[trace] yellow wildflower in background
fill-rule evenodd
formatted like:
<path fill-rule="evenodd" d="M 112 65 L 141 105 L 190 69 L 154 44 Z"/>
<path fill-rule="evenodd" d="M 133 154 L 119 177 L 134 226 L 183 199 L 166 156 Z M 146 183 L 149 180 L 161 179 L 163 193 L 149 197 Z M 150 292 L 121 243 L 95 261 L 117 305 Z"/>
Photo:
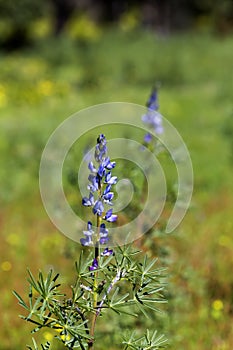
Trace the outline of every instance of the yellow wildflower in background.
<path fill-rule="evenodd" d="M 219 299 L 217 299 L 213 301 L 211 311 L 211 315 L 213 319 L 217 320 L 222 316 L 223 308 L 224 307 L 223 302 Z"/>
<path fill-rule="evenodd" d="M 94 41 L 100 37 L 101 33 L 101 31 L 100 27 L 95 24 L 89 17 L 85 15 L 80 15 L 82 16 L 75 17 L 71 19 L 68 25 L 67 31 L 71 38 L 76 39 L 87 41 Z"/>
<path fill-rule="evenodd" d="M 1 263 L 1 269 L 5 272 L 7 272 L 11 270 L 12 266 L 12 265 L 9 261 L 5 261 Z"/>
<path fill-rule="evenodd" d="M 223 246 L 224 247 L 231 247 L 232 245 L 232 241 L 230 237 L 226 235 L 220 235 L 219 239 L 218 240 L 219 245 Z"/>
<path fill-rule="evenodd" d="M 52 333 L 48 331 L 47 331 L 43 333 L 43 336 L 45 340 L 51 342 L 53 338 L 54 337 Z"/>
<path fill-rule="evenodd" d="M 0 107 L 4 107 L 7 103 L 7 98 L 6 91 L 3 85 L 0 85 Z"/>
<path fill-rule="evenodd" d="M 41 38 L 45 38 L 52 34 L 53 30 L 52 26 L 52 22 L 50 18 L 49 17 L 47 18 L 41 18 L 37 20 L 33 21 L 34 22 L 30 24 L 30 29 L 29 33 L 32 38 L 36 39 Z"/>
<path fill-rule="evenodd" d="M 48 80 L 43 80 L 38 83 L 38 85 L 37 89 L 39 94 L 46 96 L 51 96 L 53 94 L 54 90 L 54 83 L 52 81 Z"/>
<path fill-rule="evenodd" d="M 68 333 L 67 335 L 63 334 L 64 335 L 60 335 L 60 338 L 64 341 L 68 341 L 72 338 L 71 337 Z M 55 329 L 55 331 L 61 333 L 65 328 L 58 324 L 55 325 L 55 326 L 60 328 Z"/>
<path fill-rule="evenodd" d="M 54 336 L 53 332 L 52 334 L 52 328 L 51 331 L 47 331 L 43 333 L 43 336 L 45 340 L 51 342 L 53 340 Z M 69 341 L 71 338 L 72 337 L 69 334 L 67 335 L 62 334 L 64 335 L 59 335 L 61 339 L 61 340 L 65 341 Z M 61 333 L 64 329 L 65 328 L 58 324 L 57 324 L 54 326 L 59 328 L 53 329 L 54 330 L 59 333 Z"/>
<path fill-rule="evenodd" d="M 219 311 L 223 309 L 223 302 L 219 299 L 215 300 L 214 300 L 212 304 L 212 308 L 217 311 Z"/>
<path fill-rule="evenodd" d="M 18 246 L 21 245 L 21 241 L 20 236 L 14 233 L 9 234 L 6 238 L 6 242 L 10 245 L 14 246 Z"/>
<path fill-rule="evenodd" d="M 134 29 L 139 26 L 140 19 L 139 16 L 139 12 L 136 10 L 132 10 L 123 14 L 120 20 L 120 24 L 119 24 L 121 29 L 126 32 Z"/>

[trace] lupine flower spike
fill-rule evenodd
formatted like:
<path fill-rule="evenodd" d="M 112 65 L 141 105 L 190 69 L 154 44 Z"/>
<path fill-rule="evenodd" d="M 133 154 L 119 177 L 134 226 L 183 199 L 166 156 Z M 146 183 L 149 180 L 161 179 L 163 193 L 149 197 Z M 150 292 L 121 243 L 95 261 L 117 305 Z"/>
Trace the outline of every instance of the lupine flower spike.
<path fill-rule="evenodd" d="M 154 89 L 151 94 L 146 104 L 147 108 L 147 112 L 146 114 L 142 116 L 142 121 L 149 126 L 149 128 L 155 132 L 155 134 L 159 135 L 163 133 L 162 117 L 160 113 L 158 113 L 159 106 L 158 101 L 158 94 L 157 89 Z M 153 138 L 151 133 L 147 133 L 144 137 L 144 140 L 145 144 L 150 144 Z"/>
<path fill-rule="evenodd" d="M 106 137 L 102 134 L 98 137 L 93 159 L 89 159 L 88 168 L 90 172 L 88 176 L 88 195 L 82 199 L 83 206 L 90 208 L 90 213 L 95 220 L 88 221 L 80 241 L 83 247 L 91 247 L 89 254 L 81 252 L 78 260 L 75 264 L 75 280 L 71 288 L 72 292 L 66 297 L 60 290 L 59 275 L 51 270 L 45 275 L 40 271 L 38 278 L 34 277 L 30 271 L 28 280 L 30 285 L 28 293 L 28 303 L 15 291 L 14 294 L 27 313 L 23 318 L 34 325 L 32 333 L 49 328 L 53 338 L 63 343 L 62 347 L 71 350 L 77 349 L 84 350 L 96 350 L 95 343 L 99 340 L 99 349 L 104 349 L 111 346 L 100 333 L 98 337 L 97 319 L 104 318 L 107 311 L 120 315 L 132 316 L 135 320 L 142 311 L 143 320 L 147 312 L 158 312 L 158 304 L 165 301 L 161 294 L 164 284 L 161 279 L 163 275 L 163 270 L 155 266 L 156 258 L 151 259 L 144 253 L 140 259 L 139 251 L 134 249 L 130 244 L 115 247 L 114 252 L 110 245 L 108 224 L 114 222 L 118 219 L 113 210 L 113 203 L 114 193 L 112 189 L 117 182 L 117 177 L 112 175 L 112 171 L 116 164 L 107 157 Z M 122 348 L 130 350 L 153 349 L 160 349 L 164 348 L 165 341 L 162 335 L 157 335 L 156 331 L 151 334 L 148 329 L 143 337 L 135 338 L 134 333 L 124 338 Z M 49 350 L 51 345 L 47 341 L 40 349 Z M 33 349 L 39 349 L 35 341 L 33 338 Z M 152 96 L 150 104 L 157 100 Z M 129 328 L 136 328 L 135 327 L 130 321 Z M 142 194 L 147 192 L 142 186 Z M 32 350 L 32 347 L 28 346 L 28 350 Z"/>
<path fill-rule="evenodd" d="M 116 163 L 111 161 L 107 154 L 106 137 L 102 134 L 100 134 L 97 140 L 94 156 L 96 165 L 93 161 L 89 161 L 88 168 L 91 171 L 88 177 L 89 183 L 87 187 L 89 191 L 89 196 L 82 199 L 82 206 L 91 207 L 92 211 L 96 218 L 97 225 L 96 232 L 92 229 L 92 222 L 88 221 L 87 230 L 83 231 L 85 238 L 81 238 L 80 242 L 84 246 L 93 246 L 97 247 L 105 244 L 109 241 L 108 230 L 102 220 L 109 222 L 115 222 L 117 219 L 117 215 L 113 214 L 113 209 L 106 209 L 106 205 L 111 206 L 113 205 L 112 201 L 114 197 L 114 194 L 111 190 L 113 185 L 117 184 L 117 177 L 112 175 L 111 171 L 115 167 Z M 91 271 L 98 269 L 98 256 L 96 256 L 90 268 Z M 112 250 L 106 248 L 101 255 L 106 256 L 113 254 Z"/>

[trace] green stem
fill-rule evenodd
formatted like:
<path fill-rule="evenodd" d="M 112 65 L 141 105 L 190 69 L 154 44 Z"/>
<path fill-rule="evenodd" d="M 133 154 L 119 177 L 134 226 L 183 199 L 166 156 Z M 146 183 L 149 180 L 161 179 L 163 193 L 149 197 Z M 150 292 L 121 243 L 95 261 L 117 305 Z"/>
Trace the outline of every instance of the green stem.
<path fill-rule="evenodd" d="M 96 320 L 98 315 L 97 312 L 98 298 L 98 294 L 97 290 L 98 286 L 98 271 L 94 271 L 93 291 L 93 307 L 95 311 L 94 312 L 91 323 L 90 334 L 91 338 L 88 344 L 88 349 L 90 350 L 94 350 L 94 337 Z M 99 233 L 101 221 L 101 217 L 97 215 L 97 230 L 98 228 L 97 236 L 97 240 L 95 248 L 95 257 L 98 261 L 99 259 L 100 254 L 99 239 L 100 241 Z"/>

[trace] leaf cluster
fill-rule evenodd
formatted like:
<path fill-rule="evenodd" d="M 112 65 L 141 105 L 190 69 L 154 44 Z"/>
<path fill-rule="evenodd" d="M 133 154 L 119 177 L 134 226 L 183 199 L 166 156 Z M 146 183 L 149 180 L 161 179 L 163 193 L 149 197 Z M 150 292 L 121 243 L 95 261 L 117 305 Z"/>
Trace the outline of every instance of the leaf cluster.
<path fill-rule="evenodd" d="M 141 262 L 138 256 L 140 252 L 134 250 L 131 246 L 124 246 L 115 248 L 113 255 L 107 256 L 99 255 L 98 268 L 91 272 L 89 268 L 91 266 L 94 256 L 94 250 L 87 256 L 82 252 L 78 260 L 75 265 L 76 273 L 75 283 L 71 287 L 71 292 L 69 297 L 59 291 L 58 274 L 54 275 L 51 270 L 45 278 L 40 271 L 37 281 L 30 271 L 28 280 L 29 286 L 28 303 L 26 303 L 18 293 L 14 292 L 21 306 L 28 312 L 28 316 L 20 316 L 25 320 L 31 323 L 35 326 L 31 333 L 36 332 L 45 327 L 52 329 L 55 333 L 54 337 L 60 340 L 67 347 L 71 349 L 76 348 L 86 349 L 91 347 L 90 345 L 93 340 L 91 336 L 91 322 L 94 316 L 94 324 L 99 316 L 103 316 L 107 310 L 120 314 L 126 314 L 136 317 L 140 311 L 147 317 L 149 308 L 155 312 L 160 312 L 158 304 L 166 302 L 162 294 L 164 286 L 162 280 L 164 276 L 164 270 L 155 266 L 157 259 L 149 260 L 146 255 Z"/>

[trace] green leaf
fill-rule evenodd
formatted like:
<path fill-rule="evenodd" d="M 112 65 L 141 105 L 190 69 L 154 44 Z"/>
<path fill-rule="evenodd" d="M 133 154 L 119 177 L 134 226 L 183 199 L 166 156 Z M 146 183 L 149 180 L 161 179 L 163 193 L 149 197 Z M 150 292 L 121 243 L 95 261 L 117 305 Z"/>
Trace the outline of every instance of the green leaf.
<path fill-rule="evenodd" d="M 153 331 L 152 336 L 148 330 L 147 331 L 145 335 L 138 338 L 135 337 L 135 333 L 132 333 L 132 334 L 129 339 L 128 339 L 127 335 L 124 339 L 122 343 L 126 345 L 125 349 L 124 350 L 128 349 L 141 350 L 159 350 L 165 348 L 167 344 L 167 340 L 165 339 L 164 335 L 161 335 L 157 336 L 157 331 Z"/>
<path fill-rule="evenodd" d="M 40 294 L 40 289 L 38 287 L 37 283 L 34 278 L 30 270 L 28 269 L 29 278 L 28 279 L 29 282 L 38 293 Z"/>
<path fill-rule="evenodd" d="M 91 264 L 93 260 L 92 253 L 89 254 L 88 258 L 85 259 L 83 256 L 83 249 L 80 254 L 78 262 L 75 262 L 75 265 L 77 273 L 79 278 L 82 277 L 89 275 L 90 275 L 89 267 Z"/>
<path fill-rule="evenodd" d="M 24 301 L 20 295 L 15 291 L 12 292 L 17 299 L 18 299 L 19 303 L 19 305 L 20 305 L 26 309 L 27 310 L 29 310 L 29 308 Z"/>

